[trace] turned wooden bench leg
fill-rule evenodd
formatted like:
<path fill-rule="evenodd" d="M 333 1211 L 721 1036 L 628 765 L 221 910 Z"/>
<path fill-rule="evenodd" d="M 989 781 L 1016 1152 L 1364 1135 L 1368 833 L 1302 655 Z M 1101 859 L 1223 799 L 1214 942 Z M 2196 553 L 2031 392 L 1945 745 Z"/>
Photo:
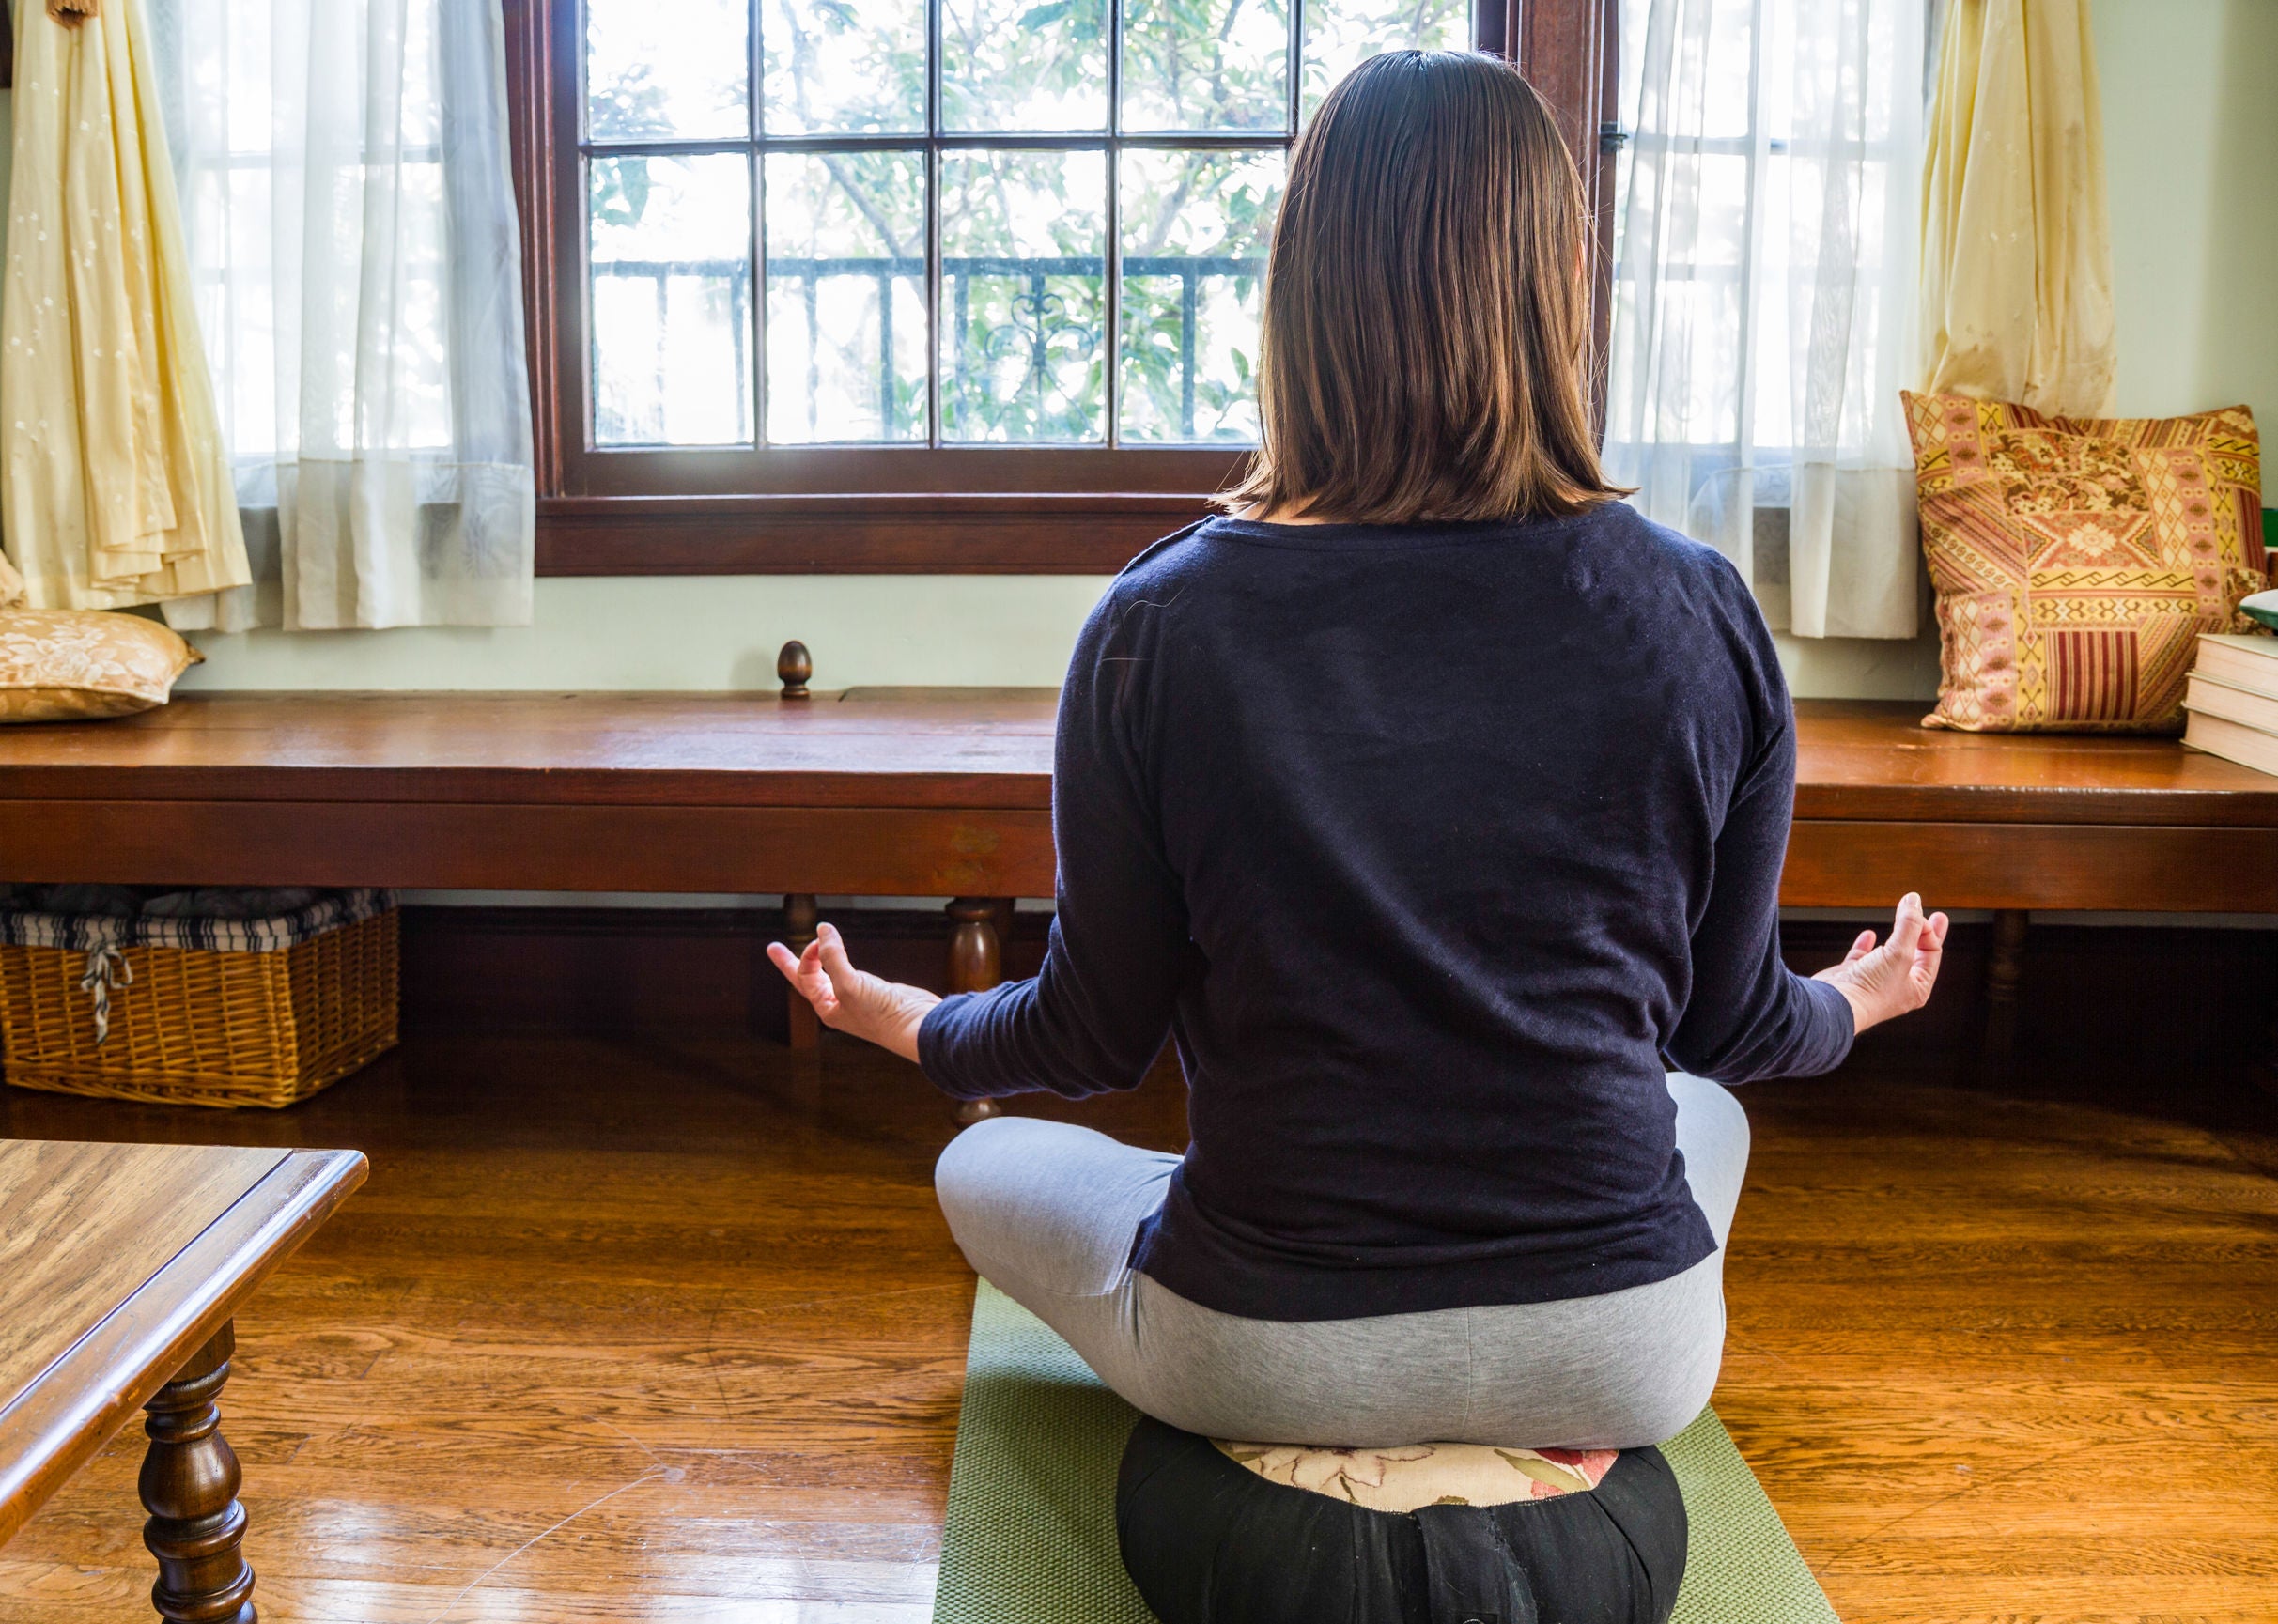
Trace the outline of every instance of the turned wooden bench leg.
<path fill-rule="evenodd" d="M 140 1499 L 149 1513 L 144 1541 L 158 1560 L 160 1572 L 151 1599 L 161 1617 L 176 1624 L 256 1624 L 257 1612 L 250 1598 L 256 1579 L 240 1548 L 248 1519 L 236 1496 L 242 1477 L 235 1453 L 219 1431 L 218 1397 L 227 1379 L 234 1344 L 233 1322 L 226 1322 L 146 1405 L 148 1446 L 139 1477 Z"/>
<path fill-rule="evenodd" d="M 804 643 L 794 639 L 782 644 L 776 665 L 783 702 L 802 706 L 810 700 L 814 666 L 810 652 Z M 815 938 L 817 920 L 816 897 L 811 893 L 786 893 L 783 903 L 784 942 L 795 952 L 801 952 Z M 796 990 L 786 985 L 788 1023 L 787 1042 L 791 1050 L 819 1052 L 821 1026 L 811 1006 Z M 771 965 L 766 973 L 775 974 Z"/>
<path fill-rule="evenodd" d="M 797 954 L 814 940 L 817 931 L 817 904 L 813 893 L 790 893 L 783 900 L 783 941 Z M 821 1026 L 812 1005 L 794 988 L 783 983 L 788 1019 L 788 1046 L 796 1051 L 819 1051 Z M 781 977 L 770 963 L 762 973 L 780 981 Z"/>
<path fill-rule="evenodd" d="M 1980 1058 L 1987 1066 L 2000 1066 L 2009 1061 L 2015 1047 L 2023 952 L 2030 914 L 2022 909 L 1995 910 L 1985 992 L 1986 1016 Z"/>
<path fill-rule="evenodd" d="M 952 923 L 948 946 L 948 986 L 952 993 L 983 991 L 1002 982 L 1002 942 L 1009 930 L 1012 900 L 963 897 L 952 900 L 945 909 Z M 1001 1114 L 994 1100 L 962 1102 L 955 1112 L 957 1121 L 968 1124 Z"/>

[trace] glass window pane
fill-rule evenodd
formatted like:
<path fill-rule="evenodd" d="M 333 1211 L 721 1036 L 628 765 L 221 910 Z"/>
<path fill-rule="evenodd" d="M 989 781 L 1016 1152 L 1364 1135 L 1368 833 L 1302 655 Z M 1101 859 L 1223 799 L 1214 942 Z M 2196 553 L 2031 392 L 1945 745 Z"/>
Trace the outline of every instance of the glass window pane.
<path fill-rule="evenodd" d="M 1126 0 L 1124 10 L 1124 127 L 1134 131 L 1246 130 L 1285 130 L 1288 124 L 1288 0 Z"/>
<path fill-rule="evenodd" d="M 941 0 L 942 116 L 946 131 L 1058 132 L 1105 130 L 1107 122 L 1107 0 Z"/>
<path fill-rule="evenodd" d="M 1749 252 L 1750 159 L 1740 153 L 1708 153 L 1672 164 L 1671 179 L 1691 179 L 1690 197 L 1671 187 L 1669 201 L 1675 209 L 1692 212 L 1692 221 L 1671 221 L 1681 231 L 1686 224 L 1693 226 L 1693 261 L 1697 267 L 1741 267 Z"/>
<path fill-rule="evenodd" d="M 818 154 L 773 153 L 766 161 L 766 232 L 767 295 L 767 438 L 777 443 L 902 441 L 924 438 L 926 424 L 923 158 L 917 151 Z"/>
<path fill-rule="evenodd" d="M 942 436 L 957 441 L 1098 441 L 1103 439 L 1106 158 L 1099 152 L 954 151 L 940 158 L 940 389 Z"/>
<path fill-rule="evenodd" d="M 587 0 L 587 121 L 591 137 L 597 141 L 738 137 L 748 133 L 748 10 L 744 0 Z"/>
<path fill-rule="evenodd" d="M 1119 222 L 1123 239 L 1119 416 L 1121 436 L 1132 441 L 1257 441 L 1255 371 L 1263 280 L 1286 164 L 1282 152 L 1184 152 L 1128 150 L 1123 155 Z"/>
<path fill-rule="evenodd" d="M 595 434 L 597 445 L 718 445 L 752 442 L 750 235 L 752 212 L 749 162 L 742 154 L 594 159 L 589 183 Z"/>
<path fill-rule="evenodd" d="M 923 0 L 767 0 L 761 23 L 765 61 L 762 123 L 771 135 L 922 131 L 925 127 L 926 24 Z"/>
<path fill-rule="evenodd" d="M 1372 54 L 1399 49 L 1464 50 L 1471 46 L 1470 0 L 1309 0 L 1305 8 L 1306 37 L 1301 116 L 1308 118 L 1329 90 L 1354 68 Z"/>

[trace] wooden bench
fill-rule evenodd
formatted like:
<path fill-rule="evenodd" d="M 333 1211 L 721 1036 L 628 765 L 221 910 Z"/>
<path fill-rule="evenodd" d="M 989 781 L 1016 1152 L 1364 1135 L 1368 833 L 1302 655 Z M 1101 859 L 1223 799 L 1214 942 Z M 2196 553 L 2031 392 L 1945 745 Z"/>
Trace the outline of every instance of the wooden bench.
<path fill-rule="evenodd" d="M 1966 735 L 1921 729 L 1919 703 L 1804 701 L 1797 703 L 1799 757 L 1796 810 L 1780 894 L 1785 905 L 1883 908 L 1907 889 L 1919 889 L 1932 907 L 1993 910 L 1982 1050 L 1989 1060 L 2005 1059 L 2013 1044 L 2022 951 L 2031 910 L 2278 913 L 2278 779 L 2182 747 L 2176 739 L 2118 736 Z"/>
<path fill-rule="evenodd" d="M 993 984 L 1009 898 L 1052 895 L 1050 689 L 856 688 L 836 694 L 198 694 L 127 721 L 0 730 L 0 879 L 784 894 L 790 934 L 811 931 L 814 894 L 949 896 L 952 986 Z M 1996 910 L 1995 1021 L 2013 995 L 2017 948 L 2028 909 L 2278 912 L 2278 781 L 2159 738 L 1961 735 L 1921 730 L 1917 704 L 1803 701 L 1798 706 L 1800 785 L 1782 899 L 1789 905 L 1883 909 L 1911 888 L 1935 906 Z"/>

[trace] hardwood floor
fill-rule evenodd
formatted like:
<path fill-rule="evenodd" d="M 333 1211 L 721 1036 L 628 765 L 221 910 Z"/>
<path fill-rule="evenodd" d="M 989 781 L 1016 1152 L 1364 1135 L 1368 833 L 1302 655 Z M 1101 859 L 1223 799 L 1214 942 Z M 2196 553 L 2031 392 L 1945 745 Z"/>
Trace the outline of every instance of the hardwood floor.
<path fill-rule="evenodd" d="M 945 1109 L 905 1067 L 845 1046 L 827 1051 L 821 1089 L 781 1049 L 741 1043 L 428 1036 L 291 1113 L 206 1114 L 0 1091 L 0 1135 L 356 1147 L 372 1157 L 368 1185 L 243 1311 L 225 1426 L 244 1462 L 259 1603 L 269 1624 L 470 1624 L 477 1620 L 880 1624 L 928 1616 L 972 1288 L 930 1200 L 928 1163 L 952 1131 Z M 1824 1081 L 1748 1090 L 1757 1146 L 1730 1265 L 1731 1338 L 1718 1404 L 1845 1619 L 1863 1623 L 2278 1619 L 2278 1107 L 2239 1078 L 2147 1066 L 1970 1088 L 1888 1054 Z M 148 1616 L 132 1435 L 111 1446 L 0 1554 L 0 1624 L 90 1624 Z M 1177 1144 L 1183 1100 L 1160 1075 L 1134 1097 L 1053 1112 L 1154 1143 Z"/>

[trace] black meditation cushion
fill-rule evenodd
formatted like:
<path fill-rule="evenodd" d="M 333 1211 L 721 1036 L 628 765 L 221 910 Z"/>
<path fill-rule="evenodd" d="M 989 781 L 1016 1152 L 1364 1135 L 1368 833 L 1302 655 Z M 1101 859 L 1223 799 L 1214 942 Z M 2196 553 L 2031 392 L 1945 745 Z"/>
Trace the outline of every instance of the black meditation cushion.
<path fill-rule="evenodd" d="M 1665 1624 L 1674 1607 L 1686 1556 L 1687 1518 L 1675 1476 L 1658 1449 L 1591 1451 L 1510 1449 L 1466 1445 L 1420 1445 L 1393 1449 L 1334 1449 L 1214 1442 L 1145 1417 L 1130 1436 L 1118 1478 L 1117 1523 L 1122 1555 L 1135 1585 L 1163 1624 Z"/>

